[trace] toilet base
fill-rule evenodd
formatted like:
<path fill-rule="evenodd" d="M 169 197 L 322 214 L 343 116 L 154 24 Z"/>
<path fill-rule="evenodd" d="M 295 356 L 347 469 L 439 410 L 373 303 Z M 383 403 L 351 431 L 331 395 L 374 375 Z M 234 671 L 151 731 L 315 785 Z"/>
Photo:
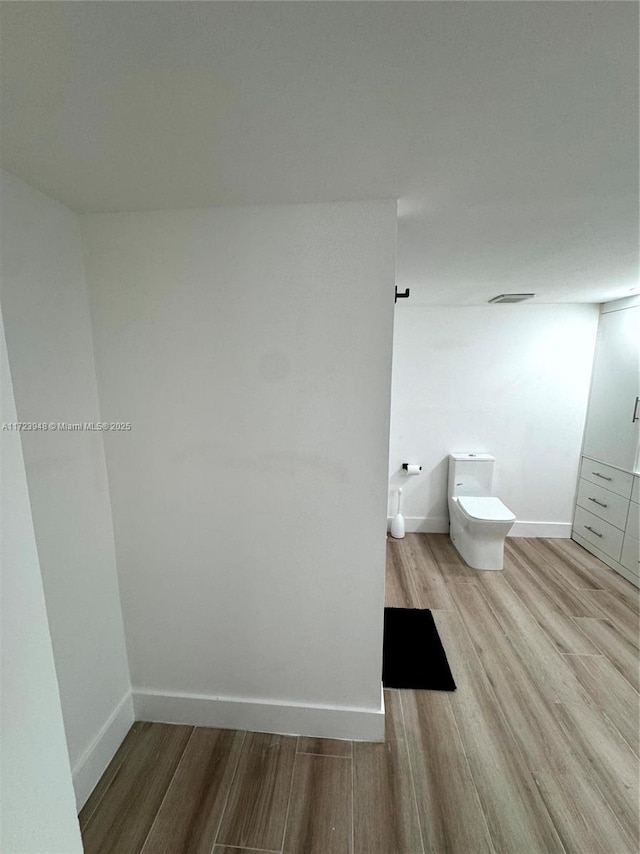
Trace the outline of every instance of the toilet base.
<path fill-rule="evenodd" d="M 482 542 L 477 540 L 471 543 L 465 535 L 456 535 L 450 530 L 450 538 L 455 548 L 469 566 L 474 569 L 492 571 L 499 571 L 503 569 L 504 559 L 504 538 Z"/>
<path fill-rule="evenodd" d="M 474 569 L 494 571 L 503 569 L 504 559 L 504 545 L 507 534 L 514 522 L 495 522 L 474 524 L 465 519 L 454 499 L 450 506 L 450 538 L 455 548 L 469 566 Z"/>

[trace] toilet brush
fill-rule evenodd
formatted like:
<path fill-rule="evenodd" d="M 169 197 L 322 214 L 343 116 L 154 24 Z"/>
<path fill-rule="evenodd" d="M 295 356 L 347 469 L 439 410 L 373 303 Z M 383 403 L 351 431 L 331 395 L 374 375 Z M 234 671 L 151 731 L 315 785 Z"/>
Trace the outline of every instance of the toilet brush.
<path fill-rule="evenodd" d="M 404 518 L 401 513 L 401 504 L 402 488 L 398 488 L 398 497 L 397 512 L 392 521 L 390 531 L 393 538 L 404 538 L 405 534 L 405 523 Z"/>

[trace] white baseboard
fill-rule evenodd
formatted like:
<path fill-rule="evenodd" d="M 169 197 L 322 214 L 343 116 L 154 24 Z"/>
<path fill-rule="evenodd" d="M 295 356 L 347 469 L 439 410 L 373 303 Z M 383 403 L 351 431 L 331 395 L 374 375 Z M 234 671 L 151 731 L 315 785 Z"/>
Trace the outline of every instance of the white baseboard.
<path fill-rule="evenodd" d="M 572 525 L 571 522 L 564 523 L 544 522 L 516 521 L 513 526 L 508 536 L 513 537 L 554 538 L 571 538 Z"/>
<path fill-rule="evenodd" d="M 381 686 L 381 698 L 379 708 L 372 709 L 279 703 L 270 701 L 158 692 L 140 688 L 133 688 L 133 698 L 136 720 L 204 726 L 293 735 L 378 742 L 384 741 L 384 700 Z"/>
<path fill-rule="evenodd" d="M 564 523 L 516 521 L 513 526 L 508 536 L 514 537 L 553 538 L 570 538 L 572 527 L 570 522 Z M 405 517 L 405 529 L 407 533 L 449 533 L 449 522 L 448 517 Z M 390 528 L 392 517 L 388 517 L 388 531 Z"/>
<path fill-rule="evenodd" d="M 405 516 L 405 529 L 407 533 L 449 533 L 449 522 L 448 517 L 409 517 Z M 393 517 L 388 517 L 388 530 L 390 530 L 391 522 Z"/>
<path fill-rule="evenodd" d="M 72 774 L 78 812 L 80 811 L 113 757 L 126 735 L 134 721 L 134 711 L 132 694 L 130 690 L 123 698 L 114 710 L 97 735 L 72 769 Z"/>

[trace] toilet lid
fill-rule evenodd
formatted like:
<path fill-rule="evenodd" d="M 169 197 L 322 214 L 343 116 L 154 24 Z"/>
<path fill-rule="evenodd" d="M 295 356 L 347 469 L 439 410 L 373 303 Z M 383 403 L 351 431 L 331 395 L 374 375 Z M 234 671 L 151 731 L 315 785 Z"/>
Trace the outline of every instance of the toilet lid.
<path fill-rule="evenodd" d="M 467 516 L 474 519 L 489 521 L 514 521 L 516 517 L 497 497 L 484 497 L 462 496 L 458 498 L 458 502 Z"/>

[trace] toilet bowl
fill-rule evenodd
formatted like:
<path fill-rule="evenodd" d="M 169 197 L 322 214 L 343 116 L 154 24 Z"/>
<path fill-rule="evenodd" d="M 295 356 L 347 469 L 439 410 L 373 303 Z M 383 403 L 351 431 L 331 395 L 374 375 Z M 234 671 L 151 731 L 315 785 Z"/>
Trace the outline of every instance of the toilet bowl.
<path fill-rule="evenodd" d="M 455 547 L 470 567 L 483 570 L 501 570 L 503 566 L 505 539 L 517 517 L 496 497 L 491 495 L 491 489 L 495 458 L 487 454 L 451 454 L 449 460 L 449 477 L 448 500 L 450 519 L 450 537 Z"/>

